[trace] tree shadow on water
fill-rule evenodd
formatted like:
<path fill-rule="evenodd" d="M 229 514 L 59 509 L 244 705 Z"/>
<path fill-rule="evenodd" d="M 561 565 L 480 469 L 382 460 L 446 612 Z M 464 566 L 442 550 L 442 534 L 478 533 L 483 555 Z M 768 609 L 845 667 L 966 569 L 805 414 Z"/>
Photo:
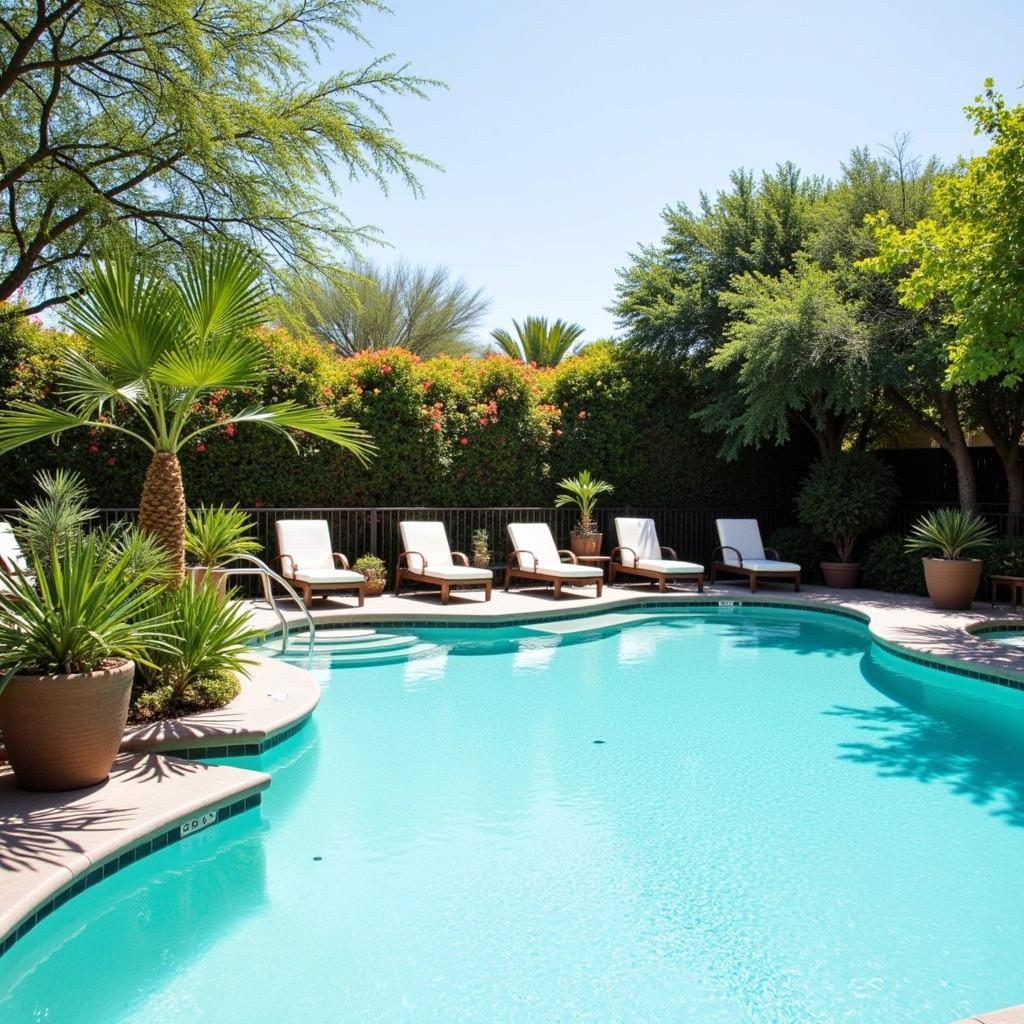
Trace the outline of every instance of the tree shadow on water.
<path fill-rule="evenodd" d="M 841 759 L 876 767 L 881 777 L 908 778 L 927 783 L 938 782 L 1015 827 L 1024 827 L 1024 708 L 1015 708 L 1001 699 L 1004 695 L 976 691 L 959 692 L 959 681 L 918 677 L 883 665 L 871 650 L 862 658 L 861 669 L 868 683 L 895 703 L 869 707 L 832 706 L 825 714 L 852 718 L 864 734 L 862 741 L 841 743 Z"/>

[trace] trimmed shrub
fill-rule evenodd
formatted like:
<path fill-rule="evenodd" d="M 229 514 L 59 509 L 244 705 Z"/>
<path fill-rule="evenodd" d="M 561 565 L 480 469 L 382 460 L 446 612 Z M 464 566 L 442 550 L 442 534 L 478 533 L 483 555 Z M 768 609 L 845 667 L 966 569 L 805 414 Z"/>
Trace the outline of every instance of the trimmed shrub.
<path fill-rule="evenodd" d="M 924 595 L 926 590 L 921 559 L 920 555 L 907 552 L 905 546 L 905 538 L 898 534 L 886 534 L 869 544 L 862 562 L 862 585 L 867 588 L 891 592 Z"/>
<path fill-rule="evenodd" d="M 765 546 L 777 550 L 782 560 L 794 562 L 801 566 L 801 581 L 808 583 L 823 583 L 823 576 L 820 567 L 820 562 L 833 560 L 834 556 L 830 546 L 819 539 L 808 529 L 801 527 L 783 527 L 772 532 L 765 541 Z"/>

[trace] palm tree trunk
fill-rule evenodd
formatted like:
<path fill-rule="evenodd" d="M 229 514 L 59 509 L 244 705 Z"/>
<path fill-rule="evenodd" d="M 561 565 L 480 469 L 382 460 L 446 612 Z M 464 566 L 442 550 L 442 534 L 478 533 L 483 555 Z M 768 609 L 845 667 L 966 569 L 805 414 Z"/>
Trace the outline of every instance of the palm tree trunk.
<path fill-rule="evenodd" d="M 174 452 L 158 452 L 153 455 L 145 476 L 140 505 L 139 525 L 143 531 L 153 534 L 167 550 L 169 562 L 179 584 L 184 579 L 184 538 L 186 511 L 185 499 L 179 460 Z"/>

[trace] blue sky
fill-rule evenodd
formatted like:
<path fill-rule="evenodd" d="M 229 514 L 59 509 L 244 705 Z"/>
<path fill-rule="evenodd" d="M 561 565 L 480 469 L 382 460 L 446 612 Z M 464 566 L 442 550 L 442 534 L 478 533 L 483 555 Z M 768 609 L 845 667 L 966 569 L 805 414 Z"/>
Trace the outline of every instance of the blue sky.
<path fill-rule="evenodd" d="M 384 262 L 401 256 L 415 263 L 442 264 L 486 292 L 492 303 L 484 332 L 532 313 L 578 321 L 590 340 L 612 332 L 615 271 L 638 244 L 659 238 L 661 208 L 725 186 L 729 170 L 741 165 L 760 170 L 791 158 L 807 172 L 833 176 L 852 145 L 885 143 L 898 131 L 912 131 L 915 152 L 949 158 L 983 150 L 961 113 L 988 75 L 1017 102 L 1024 102 L 1024 3 L 999 0 L 869 0 L 856 3 L 635 0 L 521 0 L 509 4 L 457 0 L 391 0 L 393 14 L 367 16 L 363 26 L 378 53 L 393 52 L 422 75 L 443 79 L 450 87 L 427 101 L 389 103 L 399 137 L 445 168 L 422 173 L 425 196 L 414 200 L 399 183 L 386 198 L 367 184 L 344 184 L 340 204 L 353 221 L 377 225 L 392 248 L 369 254 Z M 361 51 L 346 40 L 324 58 L 325 70 L 353 66 Z"/>

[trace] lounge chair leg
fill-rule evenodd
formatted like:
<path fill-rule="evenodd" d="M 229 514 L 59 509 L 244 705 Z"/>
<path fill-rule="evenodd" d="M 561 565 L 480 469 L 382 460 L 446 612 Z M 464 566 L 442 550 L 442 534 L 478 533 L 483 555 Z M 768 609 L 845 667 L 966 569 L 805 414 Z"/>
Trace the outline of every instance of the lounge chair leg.
<path fill-rule="evenodd" d="M 561 595 L 561 587 L 562 585 L 561 580 L 553 580 L 554 596 L 555 599 L 560 599 Z"/>
<path fill-rule="evenodd" d="M 608 572 L 608 581 L 610 586 L 614 586 L 616 577 L 616 565 L 614 562 L 610 562 Z"/>
<path fill-rule="evenodd" d="M 704 588 L 704 579 L 703 575 L 697 577 L 697 589 L 698 593 L 702 593 Z"/>
<path fill-rule="evenodd" d="M 797 574 L 794 579 L 794 591 L 799 593 L 800 589 L 800 576 L 801 575 Z"/>
<path fill-rule="evenodd" d="M 446 606 L 449 602 L 449 597 L 450 585 L 447 583 L 441 583 L 441 603 Z"/>
<path fill-rule="evenodd" d="M 596 595 L 599 599 L 602 595 L 603 587 L 603 579 L 599 578 L 596 582 Z"/>
<path fill-rule="evenodd" d="M 399 597 L 403 581 L 403 572 L 397 569 L 396 574 L 394 596 Z"/>
<path fill-rule="evenodd" d="M 757 586 L 757 577 L 755 573 L 751 573 L 749 578 L 750 580 L 750 592 L 752 593 L 756 592 Z"/>
<path fill-rule="evenodd" d="M 511 576 L 510 570 L 506 569 L 504 584 L 504 591 L 508 592 L 510 588 Z"/>
<path fill-rule="evenodd" d="M 666 589 L 666 582 L 664 576 L 660 576 L 658 579 L 658 585 L 659 593 L 664 593 Z"/>
<path fill-rule="evenodd" d="M 492 582 L 486 582 L 485 585 L 485 602 L 486 602 L 491 600 L 492 586 Z"/>
<path fill-rule="evenodd" d="M 302 584 L 302 595 L 304 604 L 307 609 L 312 608 L 312 590 L 310 584 Z"/>
<path fill-rule="evenodd" d="M 357 587 L 358 605 L 360 608 L 364 606 L 365 594 L 365 584 L 361 584 Z"/>

